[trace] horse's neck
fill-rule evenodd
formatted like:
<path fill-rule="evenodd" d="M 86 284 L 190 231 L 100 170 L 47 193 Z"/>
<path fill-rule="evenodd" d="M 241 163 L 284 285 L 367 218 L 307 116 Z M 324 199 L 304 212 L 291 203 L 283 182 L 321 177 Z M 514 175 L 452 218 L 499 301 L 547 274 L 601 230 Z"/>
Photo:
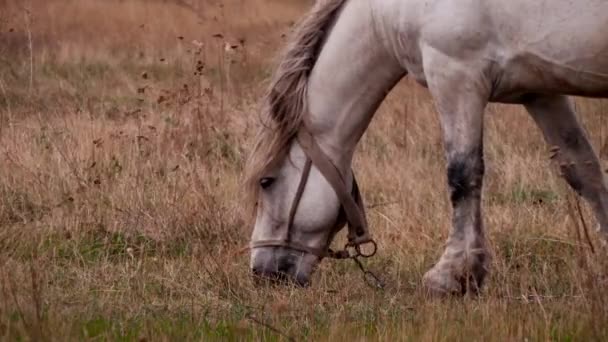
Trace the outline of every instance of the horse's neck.
<path fill-rule="evenodd" d="M 375 112 L 386 95 L 406 72 L 379 40 L 375 32 L 373 16 L 366 1 L 348 1 L 330 33 L 313 69 L 309 82 L 308 97 L 309 115 L 306 119 L 308 128 L 315 136 L 319 144 L 343 172 L 348 170 L 357 143 L 367 128 Z"/>

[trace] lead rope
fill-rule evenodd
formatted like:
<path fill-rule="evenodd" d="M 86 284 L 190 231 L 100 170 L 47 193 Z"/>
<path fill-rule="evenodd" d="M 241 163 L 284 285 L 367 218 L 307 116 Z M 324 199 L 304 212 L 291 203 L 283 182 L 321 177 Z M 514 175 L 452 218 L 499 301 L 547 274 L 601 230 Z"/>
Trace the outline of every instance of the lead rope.
<path fill-rule="evenodd" d="M 363 273 L 363 278 L 366 284 L 371 287 L 379 290 L 383 290 L 386 286 L 385 282 L 381 279 L 374 273 L 371 271 L 366 269 L 361 261 L 358 257 L 352 257 L 352 259 L 358 267 Z"/>
<path fill-rule="evenodd" d="M 363 281 L 370 287 L 379 290 L 383 290 L 386 286 L 385 282 L 377 275 L 371 271 L 365 268 L 360 258 L 369 258 L 374 256 L 377 251 L 377 243 L 373 239 L 369 242 L 373 247 L 373 251 L 368 254 L 362 253 L 360 247 L 362 245 L 351 245 L 347 244 L 343 250 L 338 251 L 328 250 L 328 257 L 339 260 L 352 259 L 363 274 Z"/>

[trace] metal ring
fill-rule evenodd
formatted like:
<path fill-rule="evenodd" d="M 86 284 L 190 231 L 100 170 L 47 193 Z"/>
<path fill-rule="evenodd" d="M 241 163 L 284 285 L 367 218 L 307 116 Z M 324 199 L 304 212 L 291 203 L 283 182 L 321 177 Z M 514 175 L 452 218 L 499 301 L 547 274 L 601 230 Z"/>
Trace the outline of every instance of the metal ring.
<path fill-rule="evenodd" d="M 344 252 L 349 256 L 347 257 L 353 259 L 358 257 L 360 254 L 360 253 L 355 245 L 349 244 L 347 243 L 344 248 Z"/>
<path fill-rule="evenodd" d="M 376 242 L 372 239 L 364 243 L 355 245 L 355 249 L 359 257 L 368 258 L 372 257 L 377 253 L 378 247 Z M 370 253 L 366 254 L 361 251 L 361 246 L 364 246 L 368 244 L 370 244 L 373 246 L 373 250 Z"/>

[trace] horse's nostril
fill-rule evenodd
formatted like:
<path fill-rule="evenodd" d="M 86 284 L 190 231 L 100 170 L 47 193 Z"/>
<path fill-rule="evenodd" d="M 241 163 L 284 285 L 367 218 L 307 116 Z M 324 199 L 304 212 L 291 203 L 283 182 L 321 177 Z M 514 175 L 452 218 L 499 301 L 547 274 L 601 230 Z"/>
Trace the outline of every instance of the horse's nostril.
<path fill-rule="evenodd" d="M 257 276 L 261 276 L 263 273 L 263 268 L 259 266 L 254 266 L 252 269 L 252 271 L 253 275 Z"/>
<path fill-rule="evenodd" d="M 284 259 L 280 261 L 278 265 L 278 270 L 280 273 L 287 274 L 289 273 L 292 267 L 292 263 L 287 260 Z"/>
<path fill-rule="evenodd" d="M 254 267 L 251 269 L 254 282 L 257 285 L 262 285 L 270 283 L 275 282 L 278 280 L 278 273 L 271 271 L 268 270 L 263 267 Z"/>
<path fill-rule="evenodd" d="M 310 281 L 308 277 L 305 275 L 301 274 L 297 274 L 294 279 L 294 283 L 299 286 L 305 288 L 309 286 L 310 285 Z"/>
<path fill-rule="evenodd" d="M 258 253 L 250 265 L 250 273 L 256 285 L 277 285 L 292 284 L 301 287 L 305 287 L 309 285 L 309 279 L 310 273 L 301 255 L 295 255 L 295 253 L 283 253 L 279 250 L 273 250 L 272 254 L 263 254 Z"/>

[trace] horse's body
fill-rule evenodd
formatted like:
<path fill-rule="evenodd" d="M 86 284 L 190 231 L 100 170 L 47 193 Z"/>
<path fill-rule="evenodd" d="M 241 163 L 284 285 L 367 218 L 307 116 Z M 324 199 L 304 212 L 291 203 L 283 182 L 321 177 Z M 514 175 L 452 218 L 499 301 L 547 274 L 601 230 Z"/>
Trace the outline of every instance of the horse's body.
<path fill-rule="evenodd" d="M 532 93 L 555 93 L 599 97 L 608 96 L 608 2 L 600 0 L 571 1 L 567 0 L 539 1 L 516 0 L 512 1 L 489 1 L 477 0 L 457 1 L 396 1 L 370 1 L 371 12 L 376 14 L 376 22 L 383 32 L 383 37 L 411 75 L 420 80 L 425 80 L 424 64 L 427 58 L 425 50 L 433 49 L 449 58 L 478 66 L 477 72 L 484 72 L 487 80 L 492 82 L 491 101 L 522 103 L 521 95 Z"/>
<path fill-rule="evenodd" d="M 352 179 L 350 166 L 355 147 L 387 92 L 406 74 L 430 89 L 441 119 L 448 165 L 448 179 L 453 207 L 453 229 L 442 258 L 425 276 L 426 287 L 437 292 L 458 292 L 479 287 L 487 271 L 488 255 L 481 214 L 481 192 L 484 169 L 483 156 L 483 112 L 488 102 L 516 103 L 526 107 L 558 155 L 564 176 L 570 185 L 590 203 L 596 213 L 602 235 L 608 236 L 608 193 L 599 162 L 575 116 L 571 102 L 565 95 L 608 97 L 608 1 L 596 0 L 463 0 L 327 0 L 318 2 L 312 15 L 303 23 L 276 76 L 268 98 L 270 115 L 276 130 L 267 130 L 266 136 L 273 136 L 256 154 L 265 156 L 253 176 L 255 182 L 262 178 L 264 190 L 258 192 L 260 204 L 252 241 L 283 239 L 287 230 L 291 239 L 311 248 L 324 248 L 330 242 L 341 203 L 321 172 L 313 169 L 302 192 L 293 204 L 306 156 L 294 139 L 300 126 L 305 126 L 349 184 Z M 305 283 L 320 257 L 309 253 L 295 252 L 286 245 L 255 248 L 252 254 L 252 267 L 256 273 L 264 275 L 284 274 Z M 303 101 L 296 107 L 304 113 L 288 113 L 286 102 Z M 327 34 L 317 41 L 310 36 L 324 30 Z M 295 206 L 294 217 L 288 219 L 288 211 Z M 301 62 L 305 57 L 315 61 L 309 65 Z M 305 92 L 296 79 L 306 81 Z"/>

